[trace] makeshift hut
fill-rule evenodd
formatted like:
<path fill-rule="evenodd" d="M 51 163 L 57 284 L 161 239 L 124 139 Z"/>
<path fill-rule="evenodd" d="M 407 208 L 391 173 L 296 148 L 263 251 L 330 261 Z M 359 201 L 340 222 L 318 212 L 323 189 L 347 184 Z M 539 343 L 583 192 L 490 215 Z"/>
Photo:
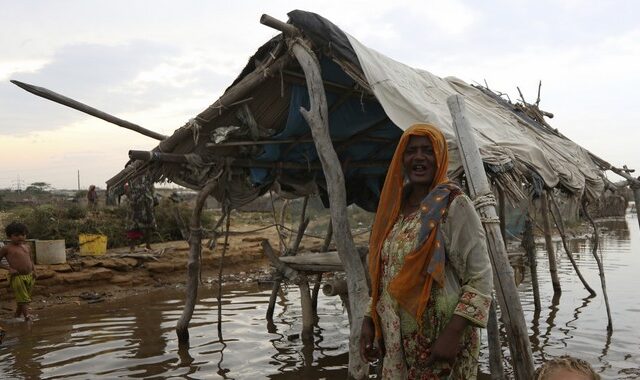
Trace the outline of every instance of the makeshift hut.
<path fill-rule="evenodd" d="M 486 174 L 498 196 L 500 205 L 538 198 L 544 215 L 548 214 L 548 196 L 550 189 L 558 189 L 569 196 L 589 203 L 598 198 L 608 183 L 603 174 L 603 170 L 613 170 L 627 178 L 629 184 L 637 186 L 638 181 L 627 172 L 615 168 L 574 143 L 549 126 L 544 118 L 553 116 L 539 109 L 539 102 L 514 104 L 487 88 L 470 85 L 454 77 L 440 78 L 426 71 L 412 68 L 370 49 L 329 21 L 314 13 L 296 10 L 289 13 L 289 22 L 285 24 L 264 15 L 261 22 L 282 31 L 258 49 L 237 78 L 218 100 L 167 137 L 115 120 L 108 120 L 162 140 L 153 151 L 129 151 L 131 163 L 107 182 L 109 190 L 117 189 L 130 179 L 145 174 L 159 181 L 167 180 L 200 191 L 191 221 L 190 251 L 186 307 L 178 326 L 180 342 L 188 342 L 187 328 L 196 301 L 201 238 L 203 234 L 199 219 L 203 203 L 210 194 L 228 211 L 242 206 L 270 190 L 297 197 L 319 194 L 331 211 L 334 241 L 347 276 L 351 317 L 350 376 L 364 378 L 366 367 L 357 354 L 357 341 L 368 290 L 362 263 L 354 247 L 345 213 L 346 205 L 354 203 L 367 210 L 375 211 L 388 164 L 402 131 L 415 123 L 430 123 L 442 129 L 449 143 L 449 177 L 463 184 L 469 183 L 463 161 L 447 99 L 458 94 L 466 105 L 465 115 L 478 148 Z M 517 378 L 529 378 L 533 369 L 528 341 L 524 345 L 510 344 Z M 511 308 L 523 318 L 516 293 L 514 298 L 499 296 L 500 312 L 504 318 Z M 512 340 L 527 339 L 525 326 L 517 326 L 508 334 Z M 307 278 L 296 277 L 304 285 Z M 550 254 L 550 263 L 556 259 Z"/>
<path fill-rule="evenodd" d="M 320 15 L 302 11 L 291 11 L 287 25 L 265 16 L 261 21 L 284 32 L 260 47 L 237 78 L 218 100 L 163 141 L 151 152 L 130 151 L 130 158 L 136 162 L 107 182 L 110 188 L 142 173 L 151 173 L 159 181 L 165 179 L 199 190 L 205 198 L 209 193 L 229 208 L 240 207 L 270 189 L 300 197 L 318 193 L 332 210 L 333 231 L 342 233 L 334 238 L 348 277 L 352 328 L 350 364 L 350 374 L 361 378 L 363 365 L 355 356 L 366 287 L 363 271 L 354 249 L 343 208 L 352 202 L 369 211 L 375 211 L 388 164 L 401 132 L 415 123 L 431 123 L 443 129 L 449 144 L 449 177 L 465 184 L 465 172 L 447 100 L 452 95 L 461 95 L 466 103 L 468 118 L 487 174 L 504 207 L 506 199 L 515 204 L 525 199 L 539 198 L 549 229 L 547 195 L 552 188 L 581 201 L 594 202 L 604 190 L 606 180 L 602 172 L 611 166 L 574 143 L 549 126 L 544 118 L 553 116 L 539 109 L 539 102 L 514 104 L 486 88 L 470 85 L 457 78 L 440 78 L 425 71 L 409 67 L 368 48 Z M 531 354 L 525 350 L 520 368 L 515 364 L 517 378 L 527 378 Z M 314 98 L 317 85 L 326 96 L 326 105 Z M 554 284 L 558 282 L 556 273 L 552 273 Z M 314 122 L 321 125 L 314 130 Z M 301 287 L 308 295 L 308 287 Z M 550 263 L 556 259 L 550 254 Z"/>

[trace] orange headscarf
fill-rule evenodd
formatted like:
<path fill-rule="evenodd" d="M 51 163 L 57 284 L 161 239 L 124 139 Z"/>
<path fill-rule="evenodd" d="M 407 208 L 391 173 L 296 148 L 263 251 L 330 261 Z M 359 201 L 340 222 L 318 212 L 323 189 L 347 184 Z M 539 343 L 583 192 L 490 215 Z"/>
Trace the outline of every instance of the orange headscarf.
<path fill-rule="evenodd" d="M 402 204 L 404 176 L 403 157 L 406 147 L 411 136 L 425 136 L 429 138 L 432 144 L 435 157 L 436 169 L 434 179 L 430 191 L 436 186 L 447 182 L 448 154 L 446 139 L 440 130 L 433 126 L 426 124 L 416 124 L 406 130 L 401 137 L 388 170 L 378 206 L 369 244 L 369 268 L 371 281 L 372 307 L 371 313 L 375 326 L 376 336 L 381 336 L 380 323 L 376 309 L 380 294 L 381 269 L 381 252 L 383 244 L 400 214 Z M 391 282 L 389 290 L 392 296 L 410 313 L 420 322 L 430 295 L 433 276 L 425 273 L 425 269 L 430 263 L 437 237 L 435 228 L 422 245 L 405 257 L 405 263 L 395 278 Z"/>

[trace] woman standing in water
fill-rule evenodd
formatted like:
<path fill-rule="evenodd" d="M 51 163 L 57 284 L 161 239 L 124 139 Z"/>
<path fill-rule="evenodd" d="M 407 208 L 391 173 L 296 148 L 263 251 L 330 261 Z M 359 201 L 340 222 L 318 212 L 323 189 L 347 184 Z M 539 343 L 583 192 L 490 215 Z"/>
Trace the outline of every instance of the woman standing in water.
<path fill-rule="evenodd" d="M 402 135 L 389 168 L 378 207 L 369 245 L 369 267 L 371 282 L 371 302 L 368 315 L 363 320 L 360 352 L 370 362 L 382 357 L 382 379 L 476 379 L 480 343 L 479 328 L 486 327 L 488 312 L 491 302 L 492 276 L 483 227 L 471 201 L 460 189 L 447 179 L 448 157 L 447 143 L 443 133 L 432 125 L 413 125 Z"/>

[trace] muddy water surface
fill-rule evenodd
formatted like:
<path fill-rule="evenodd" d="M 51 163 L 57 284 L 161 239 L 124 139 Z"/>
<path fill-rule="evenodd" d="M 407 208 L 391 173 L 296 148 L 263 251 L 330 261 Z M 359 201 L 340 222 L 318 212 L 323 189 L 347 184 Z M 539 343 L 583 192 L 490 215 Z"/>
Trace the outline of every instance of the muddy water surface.
<path fill-rule="evenodd" d="M 296 288 L 288 289 L 276 307 L 275 324 L 269 327 L 264 319 L 270 289 L 249 284 L 244 286 L 226 287 L 223 302 L 223 342 L 218 338 L 216 290 L 205 287 L 191 323 L 191 348 L 188 353 L 178 350 L 174 329 L 182 308 L 183 293 L 181 289 L 168 289 L 155 294 L 130 298 L 116 302 L 57 308 L 54 313 L 40 310 L 39 320 L 29 325 L 22 322 L 2 321 L 10 332 L 0 348 L 0 377 L 15 379 L 161 378 L 308 379 L 346 379 L 348 323 L 339 298 L 319 297 L 320 318 L 313 346 L 304 346 L 298 337 L 301 327 L 301 313 Z M 589 299 L 558 242 L 556 246 L 563 291 L 560 297 L 553 297 L 546 257 L 542 246 L 538 247 L 539 278 L 543 300 L 541 313 L 534 313 L 531 287 L 528 274 L 520 288 L 536 362 L 566 353 L 587 359 L 605 379 L 640 378 L 640 241 L 640 234 L 635 213 L 625 218 L 598 222 L 605 234 L 601 239 L 601 252 L 606 270 L 606 279 L 612 311 L 614 331 L 609 335 L 606 328 L 607 318 L 597 268 L 588 238 L 577 239 L 571 243 L 579 265 L 588 282 L 599 294 Z M 487 372 L 487 354 L 485 346 L 482 357 L 482 371 Z"/>

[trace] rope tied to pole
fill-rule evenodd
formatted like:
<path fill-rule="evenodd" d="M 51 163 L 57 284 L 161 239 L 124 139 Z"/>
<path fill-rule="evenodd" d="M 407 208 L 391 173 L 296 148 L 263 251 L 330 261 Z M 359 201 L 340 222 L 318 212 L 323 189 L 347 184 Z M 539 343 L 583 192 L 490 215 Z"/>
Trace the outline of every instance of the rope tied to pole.
<path fill-rule="evenodd" d="M 187 128 L 192 130 L 194 143 L 195 144 L 197 145 L 199 140 L 200 131 L 202 127 L 200 123 L 194 118 L 191 118 L 187 123 Z"/>
<path fill-rule="evenodd" d="M 490 192 L 484 194 L 478 195 L 473 199 L 474 207 L 478 210 L 483 207 L 488 206 L 496 206 L 497 204 L 494 194 Z"/>

